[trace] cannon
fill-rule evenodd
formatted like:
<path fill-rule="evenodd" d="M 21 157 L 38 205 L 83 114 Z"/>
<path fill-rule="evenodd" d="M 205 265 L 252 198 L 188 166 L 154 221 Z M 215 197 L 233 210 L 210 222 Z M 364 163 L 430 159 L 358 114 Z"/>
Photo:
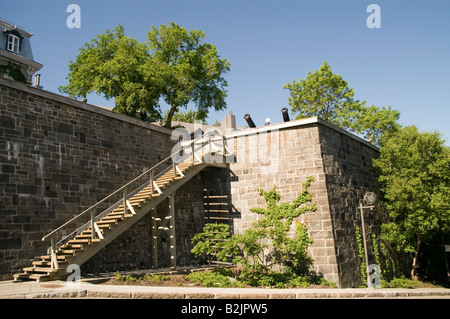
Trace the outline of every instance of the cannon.
<path fill-rule="evenodd" d="M 248 124 L 249 128 L 255 128 L 256 126 L 251 118 L 250 114 L 245 114 L 244 118 Z"/>
<path fill-rule="evenodd" d="M 286 122 L 290 121 L 288 110 L 286 107 L 282 108 L 281 110 L 284 122 Z"/>

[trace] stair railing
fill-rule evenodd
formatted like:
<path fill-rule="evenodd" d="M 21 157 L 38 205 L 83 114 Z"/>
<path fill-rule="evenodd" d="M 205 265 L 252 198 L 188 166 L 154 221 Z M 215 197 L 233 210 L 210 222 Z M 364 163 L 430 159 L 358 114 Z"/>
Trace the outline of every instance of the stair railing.
<path fill-rule="evenodd" d="M 136 214 L 128 199 L 132 197 L 146 187 L 151 186 L 151 195 L 163 193 L 156 183 L 157 179 L 168 171 L 172 169 L 174 173 L 174 178 L 178 175 L 182 177 L 182 173 L 177 165 L 189 158 L 193 165 L 203 163 L 203 152 L 205 147 L 209 147 L 209 152 L 211 155 L 213 142 L 219 141 L 223 144 L 218 151 L 225 155 L 226 149 L 224 137 L 213 137 L 209 134 L 206 136 L 202 136 L 191 141 L 180 142 L 181 147 L 169 156 L 157 164 L 134 179 L 113 192 L 68 221 L 46 235 L 42 238 L 42 242 L 50 238 L 51 245 L 47 252 L 51 257 L 51 269 L 59 269 L 56 251 L 64 244 L 87 228 L 91 227 L 91 239 L 104 239 L 102 234 L 96 222 L 121 205 L 123 205 L 125 215 L 129 213 Z M 58 233 L 72 225 L 81 219 L 89 215 L 89 220 L 77 229 L 57 242 Z M 97 209 L 103 204 L 109 201 L 121 193 L 121 199 L 105 210 L 101 214 L 96 214 Z M 146 181 L 131 192 L 127 190 L 134 184 L 146 176 Z M 197 154 L 200 153 L 201 157 Z M 213 148 L 217 149 L 217 146 Z"/>

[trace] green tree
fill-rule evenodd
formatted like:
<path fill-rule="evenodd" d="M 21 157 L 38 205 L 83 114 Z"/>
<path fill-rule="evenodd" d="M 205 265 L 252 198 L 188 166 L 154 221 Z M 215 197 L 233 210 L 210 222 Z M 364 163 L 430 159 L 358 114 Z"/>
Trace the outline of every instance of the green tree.
<path fill-rule="evenodd" d="M 450 149 L 446 147 L 439 133 L 419 132 L 415 126 L 408 126 L 389 136 L 384 136 L 382 140 L 379 159 L 375 159 L 373 163 L 379 174 L 379 180 L 391 221 L 382 225 L 382 238 L 390 243 L 400 251 L 412 254 L 413 258 L 411 274 L 413 278 L 417 279 L 417 272 L 421 246 L 424 241 L 435 231 L 442 231 L 450 227 Z"/>
<path fill-rule="evenodd" d="M 173 116 L 182 107 L 187 107 L 188 103 L 192 102 L 196 105 L 200 118 L 205 119 L 208 114 L 209 108 L 213 107 L 216 111 L 226 109 L 226 89 L 227 83 L 223 76 L 229 69 L 230 63 L 225 59 L 220 57 L 215 46 L 207 43 L 201 43 L 205 36 L 202 31 L 196 30 L 188 31 L 172 22 L 169 26 L 161 25 L 159 29 L 154 27 L 147 33 L 148 43 L 152 52 L 152 59 L 157 66 L 158 73 L 157 77 L 161 82 L 161 93 L 166 103 L 171 106 L 165 121 L 165 126 L 170 127 Z"/>
<path fill-rule="evenodd" d="M 219 110 L 226 108 L 225 100 L 227 83 L 223 77 L 230 65 L 227 60 L 220 57 L 215 46 L 201 41 L 206 37 L 204 33 L 198 30 L 188 31 L 172 22 L 169 26 L 161 25 L 159 29 L 154 27 L 147 33 L 147 42 L 141 43 L 135 39 L 125 36 L 124 28 L 120 25 L 112 31 L 108 30 L 84 45 L 75 60 L 69 63 L 68 85 L 59 87 L 60 92 L 68 94 L 72 97 L 85 97 L 93 91 L 107 99 L 115 98 L 114 111 L 145 120 L 150 118 L 163 119 L 160 103 L 161 98 L 171 106 L 164 121 L 166 127 L 170 127 L 173 116 L 182 107 L 186 107 L 190 103 L 195 103 L 200 118 L 206 118 L 210 107 Z"/>
<path fill-rule="evenodd" d="M 297 119 L 306 117 L 317 116 L 344 129 L 352 131 L 361 134 L 375 144 L 379 146 L 379 139 L 383 134 L 395 131 L 400 126 L 397 122 L 400 116 L 399 112 L 390 108 L 379 108 L 375 106 L 367 107 L 364 101 L 359 101 L 354 98 L 354 91 L 341 76 L 333 73 L 329 64 L 325 61 L 321 67 L 312 73 L 308 72 L 307 78 L 292 82 L 282 86 L 290 91 L 288 102 L 293 113 L 297 113 Z"/>
<path fill-rule="evenodd" d="M 194 122 L 199 121 L 203 124 L 207 124 L 204 117 L 203 118 L 204 114 L 201 112 L 196 111 L 192 110 L 188 110 L 185 112 L 178 112 L 173 115 L 172 120 L 173 121 L 175 121 L 187 123 L 196 123 Z M 164 118 L 167 118 L 169 111 L 170 110 L 166 110 L 164 113 Z"/>
<path fill-rule="evenodd" d="M 362 103 L 354 98 L 354 90 L 349 87 L 347 82 L 343 80 L 341 75 L 334 74 L 331 70 L 331 66 L 325 61 L 321 67 L 313 73 L 309 72 L 306 79 L 295 80 L 283 86 L 283 88 L 288 89 L 290 93 L 288 102 L 291 107 L 292 112 L 297 113 L 297 119 L 306 117 L 317 116 L 323 119 L 346 129 L 350 128 L 355 118 L 361 112 Z"/>
<path fill-rule="evenodd" d="M 67 78 L 70 82 L 65 86 L 59 86 L 60 92 L 68 94 L 72 97 L 85 97 L 90 93 L 95 92 L 102 95 L 107 99 L 115 98 L 115 107 L 113 111 L 145 120 L 149 117 L 161 118 L 158 102 L 160 95 L 154 74 L 154 68 L 150 67 L 151 61 L 147 46 L 132 38 L 126 36 L 122 26 L 118 26 L 112 31 L 108 30 L 103 34 L 99 35 L 81 48 L 75 62 L 71 61 L 69 65 L 70 72 Z"/>
<path fill-rule="evenodd" d="M 382 107 L 381 109 L 375 106 L 366 107 L 364 106 L 361 110 L 360 114 L 357 116 L 352 124 L 352 130 L 361 135 L 375 145 L 380 146 L 383 135 L 391 134 L 399 130 L 401 126 L 398 122 L 400 116 L 400 112 L 389 107 Z"/>

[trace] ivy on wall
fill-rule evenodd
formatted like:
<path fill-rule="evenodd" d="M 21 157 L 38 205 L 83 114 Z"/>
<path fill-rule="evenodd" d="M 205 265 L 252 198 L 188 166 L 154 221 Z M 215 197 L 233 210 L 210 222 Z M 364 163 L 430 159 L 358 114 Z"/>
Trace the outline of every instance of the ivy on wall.
<path fill-rule="evenodd" d="M 21 71 L 19 66 L 10 62 L 9 61 L 7 65 L 0 65 L 0 76 L 7 76 L 11 78 L 15 81 L 26 83 L 26 78 Z"/>

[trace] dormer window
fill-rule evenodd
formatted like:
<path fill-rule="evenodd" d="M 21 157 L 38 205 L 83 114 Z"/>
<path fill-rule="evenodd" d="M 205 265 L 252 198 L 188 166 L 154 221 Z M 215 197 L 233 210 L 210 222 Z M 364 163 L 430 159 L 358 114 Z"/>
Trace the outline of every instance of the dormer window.
<path fill-rule="evenodd" d="M 22 40 L 25 38 L 16 30 L 5 30 L 6 38 L 6 47 L 5 45 L 6 50 L 17 53 L 22 50 Z"/>
<path fill-rule="evenodd" d="M 10 34 L 8 35 L 7 46 L 7 50 L 17 53 L 19 52 L 20 41 L 19 37 L 16 36 L 12 34 Z"/>

